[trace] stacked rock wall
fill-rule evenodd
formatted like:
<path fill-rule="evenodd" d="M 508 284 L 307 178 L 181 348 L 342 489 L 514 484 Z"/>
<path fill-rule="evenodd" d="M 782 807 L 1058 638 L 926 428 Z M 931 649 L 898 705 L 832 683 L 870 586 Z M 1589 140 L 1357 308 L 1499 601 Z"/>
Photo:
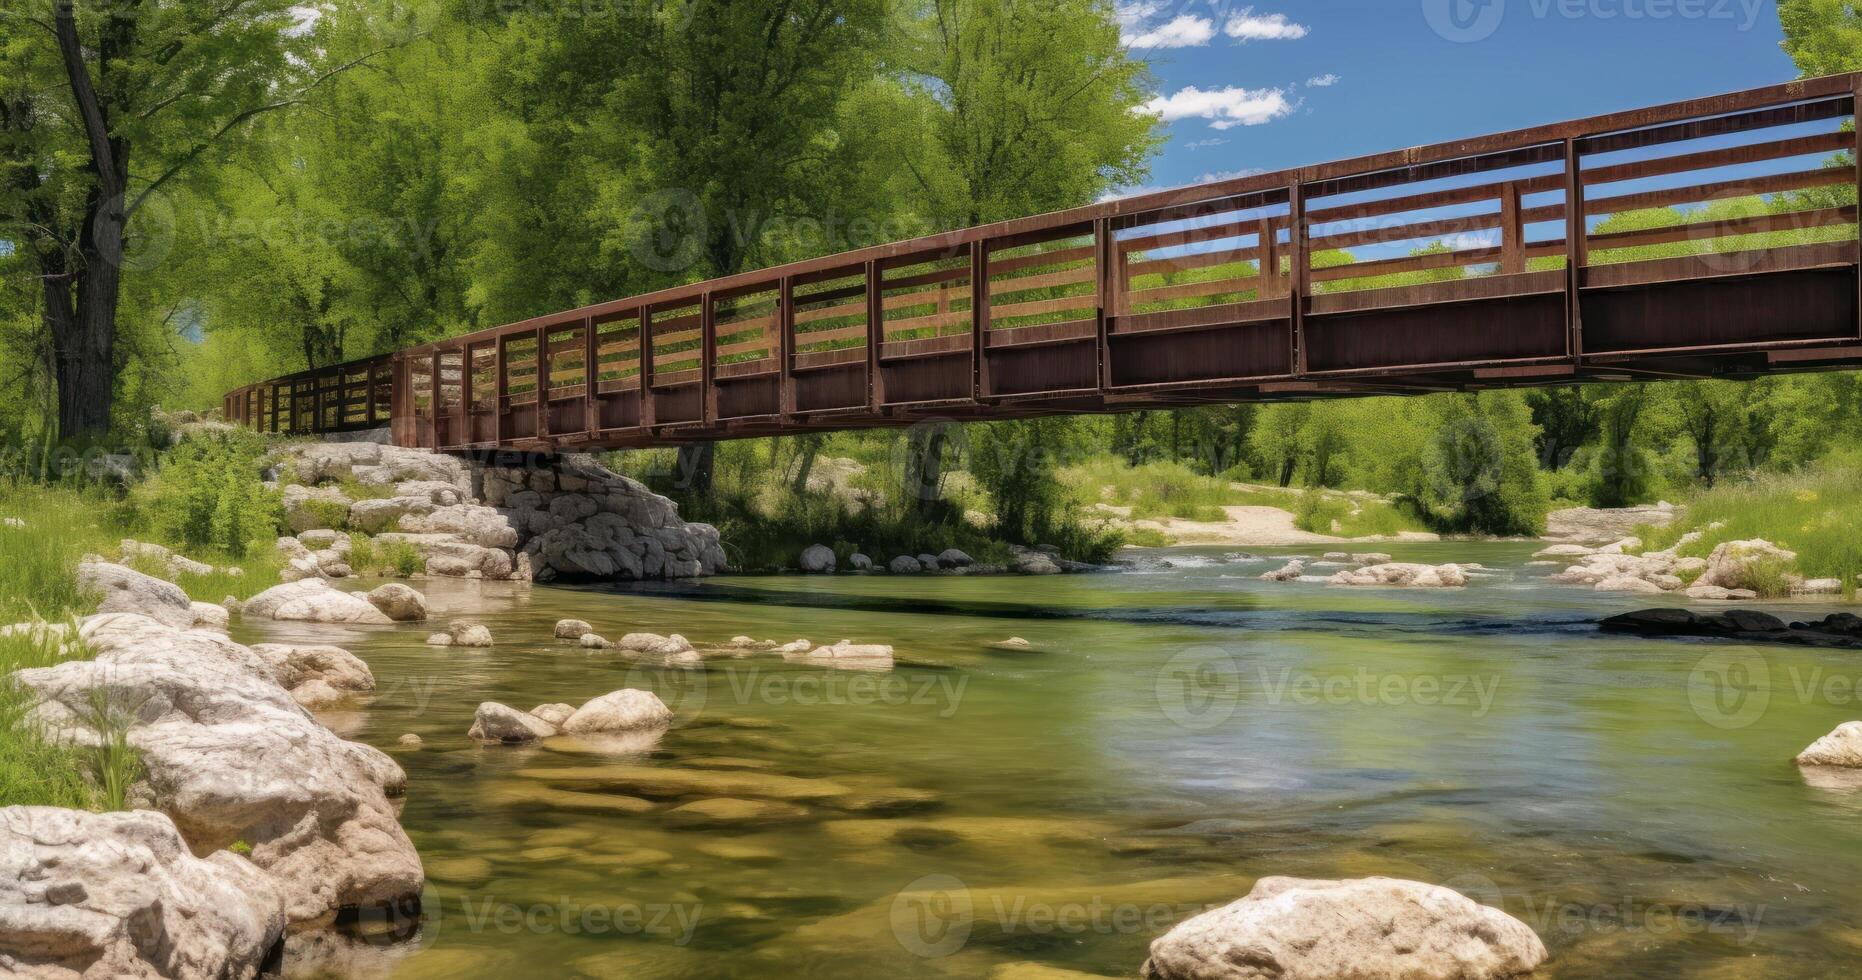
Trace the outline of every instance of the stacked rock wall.
<path fill-rule="evenodd" d="M 338 529 L 374 535 L 381 544 L 407 544 L 421 553 L 428 575 L 521 580 L 690 578 L 715 574 L 727 564 L 714 527 L 682 521 L 673 503 L 581 454 L 526 458 L 521 466 L 499 459 L 479 463 L 429 451 L 366 443 L 316 443 L 288 449 L 297 484 L 284 489 L 288 521 L 299 533 L 335 523 Z M 346 482 L 391 491 L 354 501 L 337 485 Z M 329 575 L 330 563 L 307 562 L 302 573 Z"/>

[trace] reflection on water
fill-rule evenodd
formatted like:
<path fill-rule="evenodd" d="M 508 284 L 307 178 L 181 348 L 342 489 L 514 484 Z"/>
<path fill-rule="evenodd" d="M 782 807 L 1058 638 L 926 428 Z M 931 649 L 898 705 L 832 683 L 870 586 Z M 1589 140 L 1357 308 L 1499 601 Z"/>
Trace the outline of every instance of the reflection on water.
<path fill-rule="evenodd" d="M 428 584 L 437 609 L 487 622 L 500 642 L 489 650 L 424 647 L 428 625 L 362 634 L 325 631 L 374 667 L 380 696 L 334 721 L 352 736 L 395 753 L 411 776 L 403 821 L 426 861 L 428 922 L 415 941 L 383 949 L 359 943 L 333 954 L 329 969 L 399 976 L 778 977 L 978 977 L 1026 963 L 1112 976 L 1133 976 L 1151 939 L 1185 916 L 1244 894 L 1258 875 L 1396 876 L 1451 885 L 1533 924 L 1553 952 L 1549 976 L 1844 976 L 1862 947 L 1862 789 L 1801 776 L 1789 760 L 1803 745 L 1862 712 L 1852 701 L 1862 662 L 1853 653 L 1604 637 L 1585 626 L 1599 614 L 1646 604 L 1543 584 L 1524 544 L 1411 546 L 1402 560 L 1477 560 L 1493 567 L 1464 592 L 1354 590 L 1256 581 L 1283 549 L 1249 563 L 1209 550 L 1171 570 L 1067 578 L 758 578 L 632 590 Z M 828 671 L 771 657 L 710 661 L 703 670 L 661 670 L 550 639 L 554 620 L 572 615 L 612 638 L 633 630 L 682 633 L 703 647 L 735 637 L 892 643 L 900 664 L 891 674 Z M 681 719 L 663 738 L 612 742 L 560 739 L 529 748 L 479 747 L 463 737 L 478 702 L 575 704 L 626 685 L 658 691 Z M 408 731 L 425 739 L 414 752 L 395 744 Z M 1031 641 L 1027 651 L 995 646 L 1013 635 Z"/>

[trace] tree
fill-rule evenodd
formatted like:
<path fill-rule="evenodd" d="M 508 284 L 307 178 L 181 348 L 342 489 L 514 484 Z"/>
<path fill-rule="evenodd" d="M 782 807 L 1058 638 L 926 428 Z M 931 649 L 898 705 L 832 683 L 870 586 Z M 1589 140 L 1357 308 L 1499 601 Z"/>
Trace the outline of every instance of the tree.
<path fill-rule="evenodd" d="M 1145 63 L 1128 57 L 1108 5 L 1092 0 L 921 0 L 906 6 L 899 22 L 903 50 L 898 80 L 906 106 L 901 116 L 928 121 L 929 132 L 897 143 L 897 163 L 912 176 L 926 214 L 941 228 L 968 226 L 1088 203 L 1110 188 L 1138 182 L 1161 143 L 1157 118 L 1136 111 L 1151 97 Z"/>
<path fill-rule="evenodd" d="M 1862 17 L 1849 0 L 1779 0 L 1778 13 L 1785 37 L 1782 46 L 1806 77 L 1847 72 L 1862 67 Z"/>
<path fill-rule="evenodd" d="M 250 133 L 259 117 L 301 103 L 321 82 L 349 66 L 326 68 L 299 36 L 294 4 L 287 0 L 216 4 L 167 0 L 52 0 L 49 9 L 11 12 L 0 19 L 14 96 L 27 89 L 0 121 L 9 133 L 5 211 L 34 262 L 43 292 L 41 312 L 54 348 L 60 432 L 69 438 L 108 430 L 119 367 L 116 345 L 124 272 L 159 258 L 165 228 L 165 194 L 204 165 L 225 159 Z"/>
<path fill-rule="evenodd" d="M 1262 407 L 1250 436 L 1250 443 L 1270 478 L 1275 479 L 1280 487 L 1290 486 L 1305 449 L 1301 434 L 1312 407 L 1304 403 L 1277 403 Z"/>

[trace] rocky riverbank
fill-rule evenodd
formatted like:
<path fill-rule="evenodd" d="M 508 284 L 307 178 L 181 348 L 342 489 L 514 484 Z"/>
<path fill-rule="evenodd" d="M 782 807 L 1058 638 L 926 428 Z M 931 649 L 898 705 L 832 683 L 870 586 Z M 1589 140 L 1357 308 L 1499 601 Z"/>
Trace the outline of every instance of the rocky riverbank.
<path fill-rule="evenodd" d="M 331 534 L 360 535 L 375 546 L 412 548 L 427 575 L 513 580 L 676 579 L 714 575 L 728 564 L 714 527 L 680 520 L 675 504 L 580 454 L 526 458 L 522 465 L 497 459 L 481 462 L 420 450 L 364 442 L 303 444 L 286 447 L 274 485 L 281 486 L 288 524 L 298 535 L 279 542 L 291 578 L 344 577 L 352 573 L 344 553 L 354 542 L 337 545 Z"/>

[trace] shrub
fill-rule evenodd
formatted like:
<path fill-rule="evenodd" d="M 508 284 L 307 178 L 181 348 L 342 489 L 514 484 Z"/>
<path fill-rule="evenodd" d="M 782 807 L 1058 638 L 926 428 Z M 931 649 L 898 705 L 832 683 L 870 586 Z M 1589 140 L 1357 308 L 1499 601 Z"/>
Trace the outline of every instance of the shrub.
<path fill-rule="evenodd" d="M 199 437 L 184 442 L 165 457 L 157 474 L 134 492 L 137 504 L 166 541 L 183 548 L 212 548 L 236 559 L 245 557 L 253 543 L 273 537 L 283 522 L 279 497 L 265 489 L 258 476 L 265 446 L 256 435 L 241 432 Z"/>

